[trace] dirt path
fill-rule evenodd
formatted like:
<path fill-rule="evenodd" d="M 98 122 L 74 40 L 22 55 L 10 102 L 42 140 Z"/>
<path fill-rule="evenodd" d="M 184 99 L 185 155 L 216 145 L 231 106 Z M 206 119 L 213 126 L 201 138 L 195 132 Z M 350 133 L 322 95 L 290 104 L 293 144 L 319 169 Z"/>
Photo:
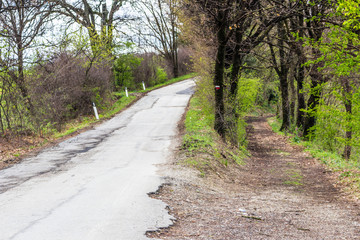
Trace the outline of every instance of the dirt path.
<path fill-rule="evenodd" d="M 272 132 L 264 117 L 248 118 L 249 148 L 252 156 L 245 166 L 229 166 L 223 174 L 210 175 L 205 178 L 197 177 L 195 172 L 178 166 L 177 162 L 172 163 L 169 180 L 170 184 L 163 187 L 156 197 L 168 203 L 170 207 L 170 211 L 177 219 L 173 226 L 160 232 L 149 233 L 149 236 L 164 239 L 360 239 L 360 216 L 359 203 L 347 200 L 346 196 L 332 185 L 331 173 L 327 172 L 320 164 L 298 148 L 290 145 L 285 138 Z"/>

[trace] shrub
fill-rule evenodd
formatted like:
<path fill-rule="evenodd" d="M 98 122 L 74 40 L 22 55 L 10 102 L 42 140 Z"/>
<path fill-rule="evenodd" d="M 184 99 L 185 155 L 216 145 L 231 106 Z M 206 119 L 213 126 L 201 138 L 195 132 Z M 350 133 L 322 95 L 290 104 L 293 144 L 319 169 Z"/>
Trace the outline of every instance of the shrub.
<path fill-rule="evenodd" d="M 76 57 L 68 53 L 61 53 L 52 61 L 34 68 L 28 76 L 30 94 L 36 113 L 34 120 L 36 128 L 40 129 L 50 123 L 55 125 L 59 130 L 64 122 L 70 119 L 76 118 L 80 115 L 92 114 L 92 102 L 95 102 L 100 109 L 102 105 L 106 101 L 107 97 L 111 91 L 112 74 L 110 62 L 105 59 L 99 58 L 89 64 L 88 60 L 83 56 Z"/>
<path fill-rule="evenodd" d="M 156 70 L 156 74 L 152 80 L 151 82 L 150 80 L 151 85 L 154 85 L 164 83 L 168 78 L 168 76 L 164 69 L 160 67 L 157 67 Z"/>
<path fill-rule="evenodd" d="M 115 88 L 118 89 L 122 87 L 126 87 L 130 89 L 134 89 L 136 88 L 136 84 L 134 81 L 134 72 L 140 65 L 143 60 L 142 58 L 134 56 L 133 54 L 123 54 L 125 55 L 121 55 L 115 60 L 114 65 Z"/>

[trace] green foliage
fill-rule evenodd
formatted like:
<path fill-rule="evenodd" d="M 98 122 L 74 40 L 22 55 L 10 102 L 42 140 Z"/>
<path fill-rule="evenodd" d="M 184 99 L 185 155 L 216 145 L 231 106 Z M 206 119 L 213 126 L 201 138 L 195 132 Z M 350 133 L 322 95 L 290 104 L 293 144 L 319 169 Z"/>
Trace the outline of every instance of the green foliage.
<path fill-rule="evenodd" d="M 229 105 L 235 105 L 236 114 L 229 114 L 228 124 L 230 127 L 232 122 L 237 124 L 234 125 L 235 129 L 230 128 L 231 133 L 230 134 L 231 138 L 236 138 L 234 142 L 237 142 L 239 146 L 245 145 L 247 144 L 246 139 L 246 128 L 247 124 L 244 118 L 247 114 L 255 109 L 257 99 L 259 96 L 262 89 L 262 82 L 260 78 L 252 78 L 240 77 L 238 84 L 238 88 L 237 99 L 235 103 L 230 102 Z"/>
<path fill-rule="evenodd" d="M 114 69 L 115 86 L 118 90 L 122 87 L 127 87 L 130 89 L 135 89 L 136 85 L 133 80 L 134 80 L 133 73 L 136 69 L 141 63 L 143 59 L 135 56 L 133 54 L 127 53 L 129 54 L 123 54 L 121 55 L 115 60 L 113 69 Z"/>
<path fill-rule="evenodd" d="M 157 67 L 156 70 L 156 74 L 154 78 L 150 81 L 151 85 L 161 84 L 165 82 L 168 78 L 166 71 L 162 68 L 161 67 Z"/>
<path fill-rule="evenodd" d="M 360 22 L 359 18 L 360 14 L 359 1 L 357 0 L 338 0 L 338 6 L 337 11 L 338 15 L 347 17 L 343 24 L 347 29 L 351 29 L 358 30 L 360 29 Z"/>
<path fill-rule="evenodd" d="M 318 42 L 314 42 L 309 39 L 305 39 L 307 44 L 321 52 L 321 57 L 307 63 L 308 66 L 317 63 L 321 63 L 322 67 L 318 70 L 323 72 L 330 81 L 315 88 L 310 89 L 309 91 L 320 98 L 320 104 L 314 109 L 307 110 L 306 113 L 316 117 L 317 121 L 312 133 L 311 139 L 324 150 L 334 152 L 340 154 L 346 146 L 352 146 L 352 159 L 359 159 L 360 154 L 359 137 L 359 109 L 360 101 L 358 97 L 359 93 L 359 85 L 357 80 L 360 67 L 360 39 L 359 41 L 360 18 L 359 1 L 355 0 L 347 1 L 339 0 L 332 15 L 342 20 L 342 24 L 328 24 L 329 30 L 324 33 L 322 38 Z M 345 109 L 345 104 L 353 106 L 351 113 Z M 351 139 L 347 138 L 345 134 L 350 131 L 353 134 Z"/>
<path fill-rule="evenodd" d="M 237 99 L 239 113 L 241 114 L 245 114 L 254 109 L 257 98 L 259 94 L 262 89 L 262 80 L 259 78 L 246 78 L 242 77 L 239 79 L 238 88 L 238 101 Z"/>
<path fill-rule="evenodd" d="M 347 113 L 344 108 L 343 104 L 338 104 L 343 101 L 343 96 L 335 89 L 337 88 L 333 86 L 330 88 L 331 92 L 323 96 L 320 101 L 320 104 L 316 113 L 317 123 L 314 129 L 313 139 L 317 144 L 321 145 L 324 150 L 336 152 L 340 155 L 346 143 L 353 147 L 352 159 L 359 159 L 360 155 L 360 127 L 358 123 L 360 122 L 360 90 L 356 89 L 352 95 L 352 99 L 353 109 L 352 114 Z M 353 137 L 349 143 L 345 138 L 345 132 L 350 129 L 353 131 Z"/>

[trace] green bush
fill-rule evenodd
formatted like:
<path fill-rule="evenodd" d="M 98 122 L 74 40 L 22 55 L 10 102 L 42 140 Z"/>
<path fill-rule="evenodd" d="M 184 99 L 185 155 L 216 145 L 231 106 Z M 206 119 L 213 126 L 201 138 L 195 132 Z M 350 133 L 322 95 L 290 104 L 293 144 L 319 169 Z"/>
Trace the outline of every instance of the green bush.
<path fill-rule="evenodd" d="M 160 84 L 165 82 L 168 78 L 166 71 L 163 68 L 159 67 L 157 68 L 156 77 L 156 84 Z"/>
<path fill-rule="evenodd" d="M 241 114 L 247 113 L 252 110 L 253 110 L 256 102 L 256 100 L 262 88 L 262 82 L 260 78 L 246 78 L 242 77 L 239 79 L 238 88 L 238 100 L 237 98 L 238 109 Z"/>
<path fill-rule="evenodd" d="M 143 59 L 135 56 L 132 54 L 123 54 L 125 55 L 121 55 L 115 60 L 113 69 L 114 71 L 115 84 L 114 84 L 116 89 L 123 88 L 121 87 L 126 87 L 130 89 L 135 89 L 136 85 L 134 81 L 134 72 L 141 63 Z"/>

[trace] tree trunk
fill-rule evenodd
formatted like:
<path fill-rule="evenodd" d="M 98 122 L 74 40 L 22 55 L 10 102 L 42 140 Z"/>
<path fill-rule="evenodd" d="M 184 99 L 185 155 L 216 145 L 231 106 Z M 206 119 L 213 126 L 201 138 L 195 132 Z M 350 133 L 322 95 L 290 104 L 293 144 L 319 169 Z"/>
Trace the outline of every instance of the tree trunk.
<path fill-rule="evenodd" d="M 347 124 L 345 136 L 345 146 L 343 156 L 346 160 L 349 160 L 351 156 L 352 146 L 351 147 L 352 135 L 351 121 L 352 109 L 352 105 L 350 101 L 347 103 L 345 103 L 345 107 L 347 116 Z"/>
<path fill-rule="evenodd" d="M 172 35 L 173 41 L 172 39 L 173 44 L 172 49 L 171 49 L 173 53 L 173 73 L 175 78 L 177 78 L 179 76 L 178 61 L 178 39 L 176 30 L 175 21 L 172 21 Z"/>
<path fill-rule="evenodd" d="M 290 104 L 289 109 L 290 107 L 290 124 L 296 123 L 295 122 L 295 117 L 296 99 L 296 91 L 294 82 L 296 77 L 296 67 L 294 67 L 294 62 L 292 62 L 291 71 L 290 71 L 291 73 L 289 81 L 290 92 L 291 92 Z"/>
<path fill-rule="evenodd" d="M 279 76 L 280 80 L 280 86 L 282 101 L 282 119 L 283 119 L 280 131 L 285 131 L 289 129 L 290 127 L 290 116 L 289 97 L 287 73 Z"/>
<path fill-rule="evenodd" d="M 226 34 L 227 24 L 223 21 L 226 21 L 226 15 L 224 11 L 218 11 L 219 19 L 223 20 L 218 22 L 218 26 L 217 39 L 218 43 L 216 59 L 215 68 L 214 84 L 215 90 L 215 124 L 214 128 L 221 137 L 225 140 L 225 127 L 224 114 L 225 110 L 224 103 L 224 77 L 225 57 L 226 43 L 227 45 Z"/>
<path fill-rule="evenodd" d="M 316 109 L 319 103 L 322 90 L 321 88 L 323 83 L 325 82 L 323 77 L 322 74 L 317 69 L 323 65 L 322 63 L 315 63 L 310 72 L 311 80 L 311 88 L 312 88 L 309 99 L 307 105 L 307 109 L 308 111 L 304 118 L 304 123 L 303 136 L 307 139 L 310 132 L 313 127 L 315 126 L 316 122 Z M 320 56 L 316 54 L 315 54 L 315 56 Z M 315 51 L 318 52 L 318 50 Z"/>
<path fill-rule="evenodd" d="M 230 81 L 231 81 L 230 85 L 230 89 L 231 99 L 236 99 L 236 97 L 237 93 L 240 69 L 242 61 L 240 53 L 240 43 L 242 39 L 242 31 L 241 29 L 237 29 L 235 35 L 236 41 L 236 45 L 234 51 L 233 60 L 233 64 L 232 68 L 231 77 Z"/>
<path fill-rule="evenodd" d="M 18 76 L 15 77 L 14 81 L 20 90 L 22 97 L 23 98 L 25 102 L 26 108 L 30 111 L 31 115 L 34 115 L 34 110 L 30 97 L 28 93 L 28 90 L 25 83 L 24 66 L 24 50 L 23 50 L 21 37 L 18 37 L 19 43 L 17 44 L 18 60 L 17 66 L 18 70 Z"/>
<path fill-rule="evenodd" d="M 307 109 L 306 108 L 306 104 L 304 95 L 303 91 L 303 87 L 305 76 L 305 69 L 304 65 L 302 56 L 300 60 L 299 58 L 296 81 L 297 81 L 297 98 L 298 102 L 297 111 L 297 115 L 296 126 L 301 129 L 304 124 L 304 114 L 303 110 Z"/>
<path fill-rule="evenodd" d="M 346 120 L 345 137 L 345 144 L 343 156 L 346 160 L 349 160 L 351 156 L 352 146 L 351 147 L 352 135 L 352 125 L 351 127 L 352 121 L 352 99 L 351 101 L 352 93 L 352 88 L 350 84 L 349 79 L 343 78 L 342 81 L 343 88 L 344 102 L 346 113 L 346 117 L 345 115 Z"/>
<path fill-rule="evenodd" d="M 304 125 L 304 111 L 302 111 L 306 109 L 306 104 L 303 89 L 305 77 L 305 67 L 304 65 L 306 61 L 306 58 L 304 54 L 305 50 L 304 49 L 302 40 L 300 40 L 294 44 L 294 48 L 298 59 L 295 74 L 295 78 L 297 82 L 297 103 L 296 116 L 297 116 L 296 121 L 296 126 L 301 130 Z M 303 38 L 304 34 L 304 17 L 300 14 L 297 19 L 295 17 L 295 22 L 292 22 L 294 25 L 293 29 L 298 29 L 299 38 L 302 39 Z"/>
<path fill-rule="evenodd" d="M 318 81 L 314 80 L 312 80 L 312 89 L 307 105 L 307 109 L 308 111 L 304 118 L 303 136 L 307 139 L 309 138 L 309 134 L 312 128 L 315 126 L 316 122 L 316 118 L 315 114 L 317 110 L 316 109 L 319 103 L 321 91 L 321 85 Z"/>
<path fill-rule="evenodd" d="M 289 130 L 290 126 L 290 114 L 289 97 L 288 74 L 289 73 L 288 54 L 286 52 L 284 44 L 284 39 L 286 39 L 286 31 L 283 22 L 282 24 L 281 22 L 277 24 L 279 40 L 278 39 L 279 54 L 280 68 L 276 69 L 279 77 L 280 83 L 280 87 L 282 99 L 282 120 L 283 118 L 282 125 L 279 131 L 284 131 Z M 275 59 L 274 62 L 276 63 Z"/>

